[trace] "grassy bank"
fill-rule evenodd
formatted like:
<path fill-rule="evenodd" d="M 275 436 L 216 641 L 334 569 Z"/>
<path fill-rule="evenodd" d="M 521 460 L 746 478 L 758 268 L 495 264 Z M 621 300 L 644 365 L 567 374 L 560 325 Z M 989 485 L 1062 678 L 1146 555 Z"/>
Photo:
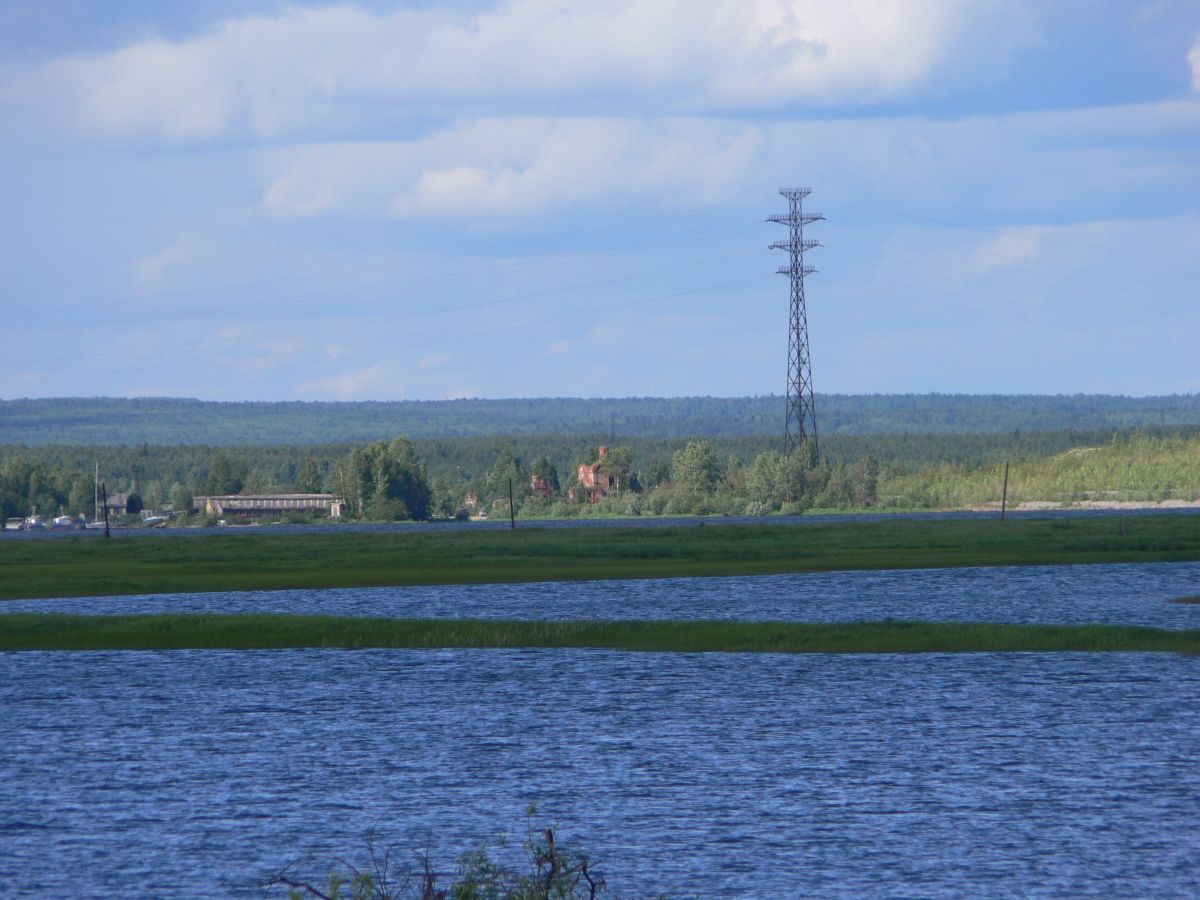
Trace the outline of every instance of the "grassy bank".
<path fill-rule="evenodd" d="M 1094 446 L 1075 447 L 1050 456 L 1033 455 L 1013 460 L 1008 479 L 1008 500 L 1013 504 L 1024 501 L 1137 500 L 1194 499 L 1200 496 L 1200 436 L 1134 434 L 1122 436 Z M 903 504 L 933 508 L 956 508 L 1000 501 L 1003 481 L 1003 463 L 979 467 L 948 465 L 925 467 L 905 473 L 888 472 L 879 485 L 879 493 Z"/>
<path fill-rule="evenodd" d="M 245 531 L 189 537 L 146 537 L 106 540 L 94 534 L 44 540 L 6 540 L 0 535 L 0 599 L 236 590 L 765 574 L 844 569 L 1200 560 L 1200 516 L 1155 516 L 1048 520 L 897 520 L 791 524 L 545 529 L 417 531 L 268 534 Z"/>
<path fill-rule="evenodd" d="M 285 648 L 592 648 L 650 652 L 731 652 L 836 653 L 1145 651 L 1200 653 L 1200 630 L 1180 632 L 1148 628 L 1098 625 L 1066 626 L 884 621 L 837 624 L 699 621 L 587 621 L 549 622 L 498 620 L 391 619 L 261 614 L 221 615 L 84 616 L 53 614 L 13 614 L 0 616 L 0 650 L 280 649 Z"/>

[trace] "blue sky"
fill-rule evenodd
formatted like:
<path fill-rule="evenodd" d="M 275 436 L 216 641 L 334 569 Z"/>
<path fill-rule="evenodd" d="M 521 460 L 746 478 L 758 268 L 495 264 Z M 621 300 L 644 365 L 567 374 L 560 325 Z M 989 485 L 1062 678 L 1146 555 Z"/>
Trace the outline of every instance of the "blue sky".
<path fill-rule="evenodd" d="M 310 400 L 536 396 L 739 395 L 781 393 L 785 387 L 788 286 L 768 245 L 784 234 L 765 217 L 785 209 L 779 186 L 812 186 L 808 207 L 825 214 L 807 288 L 814 382 L 818 392 L 1189 393 L 1200 391 L 1200 11 L 1194 0 L 1143 2 L 980 0 L 617 0 L 596 4 L 519 0 L 503 3 L 111 2 L 10 0 L 0 3 L 0 330 L 0 398 L 91 395 Z"/>

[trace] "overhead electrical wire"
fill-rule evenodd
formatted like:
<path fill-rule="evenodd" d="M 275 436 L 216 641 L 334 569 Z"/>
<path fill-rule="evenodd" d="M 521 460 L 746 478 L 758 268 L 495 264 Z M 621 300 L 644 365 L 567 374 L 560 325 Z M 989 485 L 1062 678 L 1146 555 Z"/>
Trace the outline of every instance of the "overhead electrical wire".
<path fill-rule="evenodd" d="M 870 274 L 835 269 L 824 276 L 843 290 L 906 301 L 906 313 L 924 304 L 957 311 L 1124 340 L 1146 341 L 1196 352 L 1200 347 L 1163 337 L 1160 330 L 1179 326 L 1180 315 L 1196 315 L 1197 307 L 1163 299 L 1166 285 L 1120 273 L 1100 279 L 1048 260 L 1014 260 L 999 248 L 940 241 L 949 250 L 924 264 L 904 265 L 902 261 L 861 251 L 862 240 L 855 245 L 824 246 L 821 251 L 836 260 L 859 262 Z M 378 330 L 398 320 L 462 313 L 692 271 L 767 254 L 758 249 L 575 284 L 457 304 L 443 304 L 345 319 L 344 304 L 350 297 L 431 287 L 502 273 L 513 278 L 563 266 L 573 266 L 760 229 L 760 221 L 744 223 L 588 251 L 573 251 L 517 261 L 505 258 L 470 270 L 430 274 L 396 282 L 338 287 L 255 300 L 69 322 L 65 327 L 96 329 L 132 322 L 161 321 L 184 324 L 231 311 L 252 316 L 265 308 L 286 305 L 293 309 L 310 302 L 338 301 L 341 321 L 330 322 L 328 316 L 315 325 L 228 338 L 205 349 L 214 355 L 235 352 L 241 347 L 368 328 Z M 389 333 L 341 341 L 342 349 L 381 346 L 401 350 L 470 339 L 615 309 L 766 281 L 762 274 L 643 298 L 519 316 L 465 327 L 460 323 L 422 332 Z M 480 254 L 558 243 L 565 239 L 631 227 L 627 222 L 504 243 L 473 251 L 402 260 L 138 298 L 137 302 L 196 296 L 416 267 L 424 263 L 480 258 Z M 163 360 L 162 350 L 117 350 L 72 357 L 72 362 L 101 367 L 106 374 L 129 375 L 198 365 L 194 357 Z M 156 386 L 160 388 L 225 381 L 300 366 L 310 369 L 344 364 L 346 358 L 315 360 L 311 354 L 327 348 L 309 346 L 275 352 L 262 366 Z M 962 224 L 891 210 L 895 215 L 944 227 L 1003 236 L 1013 235 L 1013 228 Z M 760 197 L 681 213 L 638 220 L 642 224 L 677 220 L 758 204 Z M 884 232 L 887 242 L 928 250 L 929 243 L 880 226 L 841 226 L 861 233 Z M 57 316 L 61 311 L 124 305 L 128 299 L 66 305 L 0 314 Z M 1161 329 L 1152 337 L 1127 329 L 1119 334 L 1095 328 L 1098 319 Z M 1037 234 L 1037 242 L 1112 254 L 1112 249 Z M 1095 292 L 1098 288 L 1148 298 L 1139 306 Z M 31 378 L 53 374 L 25 368 L 37 361 L 6 360 Z M 840 204 L 878 211 L 882 208 L 840 199 Z M 1033 294 L 1054 302 L 1031 302 L 1021 297 Z M 1173 260 L 1173 264 L 1193 268 L 1197 261 Z M 962 286 L 973 281 L 972 293 L 964 299 Z M 879 277 L 880 273 L 901 276 L 893 282 Z M 1098 311 L 1097 305 L 1129 316 Z M 127 365 L 140 358 L 146 365 Z M 310 354 L 297 361 L 296 352 Z M 995 267 L 978 271 L 990 261 Z"/>
<path fill-rule="evenodd" d="M 995 318 L 1001 318 L 1028 324 L 1052 327 L 1090 336 L 1113 338 L 1123 341 L 1135 341 L 1160 346 L 1165 346 L 1185 350 L 1191 353 L 1200 353 L 1200 344 L 1188 344 L 1158 335 L 1152 337 L 1139 335 L 1128 331 L 1118 332 L 1105 331 L 1092 328 L 1083 328 L 1077 323 L 1064 322 L 1007 312 L 994 306 L 984 307 L 977 307 L 924 298 L 925 291 L 922 291 L 923 303 L 947 309 Z M 856 291 L 894 299 L 896 295 L 894 289 L 868 285 L 856 287 Z"/>
<path fill-rule="evenodd" d="M 564 286 L 447 306 L 443 304 L 411 310 L 407 309 L 360 318 L 337 324 L 324 321 L 314 326 L 283 331 L 275 330 L 270 335 L 276 340 L 379 325 L 398 320 L 472 310 L 559 295 L 653 277 L 700 269 L 709 266 L 757 255 L 756 251 L 744 251 L 719 257 L 707 257 L 700 261 L 693 261 L 657 269 L 625 274 Z M 73 357 L 74 362 L 101 363 L 111 359 L 128 360 L 132 356 L 159 357 L 162 352 L 153 350 L 140 354 L 119 350 Z M 254 334 L 221 342 L 222 349 L 244 345 L 262 344 L 262 335 Z M 35 364 L 37 360 L 13 360 L 8 364 L 22 366 Z M 170 365 L 194 365 L 189 359 Z M 127 368 L 119 371 L 139 371 Z"/>
<path fill-rule="evenodd" d="M 1010 277 L 1014 271 L 1023 276 L 1033 275 L 1051 278 L 1070 277 L 1071 283 L 1106 290 L 1117 289 L 1124 293 L 1136 293 L 1149 297 L 1159 298 L 1166 289 L 1175 294 L 1195 294 L 1200 303 L 1200 289 L 1181 288 L 1175 284 L 1167 285 L 1129 276 L 1123 273 L 1105 274 L 1105 278 L 1091 277 L 1074 267 L 1037 260 L 1013 260 L 998 251 L 988 251 L 944 243 L 955 250 L 935 257 L 928 253 L 930 242 L 913 240 L 906 246 L 896 246 L 895 239 L 889 239 L 889 248 L 904 253 L 904 257 L 930 260 L 923 270 L 927 271 L 933 266 L 955 272 L 964 278 Z M 822 253 L 828 252 L 855 255 L 856 251 L 844 245 L 822 245 Z M 1190 311 L 1196 307 L 1190 305 L 1159 302 L 1159 305 Z M 965 268 L 953 269 L 945 264 L 948 256 L 952 262 L 957 255 Z M 994 261 L 993 268 L 981 271 L 971 265 L 988 260 Z M 870 242 L 861 240 L 849 247 L 860 246 Z M 879 265 L 876 255 L 871 258 L 871 265 Z"/>
<path fill-rule="evenodd" d="M 866 292 L 895 300 L 899 295 L 911 301 L 904 309 L 904 314 L 911 318 L 916 308 L 925 303 L 977 313 L 991 314 L 996 309 L 1010 309 L 1019 307 L 1044 314 L 1040 317 L 1030 316 L 1018 317 L 1024 321 L 1039 325 L 1048 322 L 1044 315 L 1075 316 L 1075 320 L 1068 326 L 1077 331 L 1088 331 L 1089 327 L 1081 324 L 1078 318 L 1080 314 L 1041 304 L 1005 298 L 1003 303 L 992 302 L 987 306 L 957 304 L 926 299 L 931 295 L 959 297 L 955 292 L 925 285 L 905 290 L 890 282 L 883 282 L 852 275 L 837 275 L 827 279 L 836 283 L 841 282 L 857 293 Z M 1173 323 L 1150 322 L 1129 316 L 1118 316 L 1102 313 L 1091 313 L 1086 317 L 1089 321 L 1094 318 L 1159 328 Z M 984 303 L 996 299 L 987 297 L 972 297 L 974 303 Z M 1125 335 L 1135 339 L 1136 334 L 1126 331 Z M 1155 337 L 1153 342 L 1163 342 L 1162 337 Z M 1186 347 L 1191 345 L 1177 344 Z"/>
<path fill-rule="evenodd" d="M 343 277 L 380 271 L 408 268 L 430 263 L 454 261 L 561 242 L 566 239 L 610 232 L 626 232 L 632 227 L 654 225 L 749 206 L 761 202 L 760 197 L 700 207 L 666 215 L 621 220 L 585 228 L 477 247 L 471 250 L 404 258 L 359 266 L 341 267 L 245 282 L 235 282 L 179 291 L 155 292 L 120 298 L 82 301 L 70 304 L 48 305 L 36 304 L 18 310 L 0 310 L 0 317 L 32 315 L 58 315 L 63 313 L 174 298 L 223 293 L 298 282 L 307 282 L 332 277 Z M 736 231 L 748 225 L 740 225 L 730 227 Z M 672 238 L 662 238 L 662 243 L 669 243 Z"/>
<path fill-rule="evenodd" d="M 1106 299 L 1090 293 L 1086 296 L 1063 291 L 1053 284 L 1001 276 L 998 283 L 989 287 L 986 292 L 1002 303 L 1020 303 L 1012 297 L 1030 293 L 1052 295 L 1056 303 L 1078 304 L 1087 308 L 1079 310 L 1089 314 L 1140 322 L 1145 320 L 1147 315 L 1158 316 L 1163 324 L 1171 324 L 1178 321 L 1180 317 L 1167 310 L 1173 309 L 1185 314 L 1195 315 L 1200 312 L 1200 308 L 1181 305 L 1156 303 L 1135 308 L 1128 303 Z M 873 271 L 886 271 L 919 278 L 926 282 L 930 281 L 960 285 L 963 276 L 960 270 L 944 270 L 901 266 L 892 262 L 882 263 L 872 261 L 869 268 Z M 1094 310 L 1098 306 L 1128 312 L 1130 316 L 1113 316 L 1109 313 L 1099 313 Z M 829 251 L 831 255 L 859 259 L 859 254 L 838 249 Z M 858 275 L 848 275 L 838 272 L 848 278 L 863 278 Z M 973 295 L 981 296 L 980 290 L 976 288 Z"/>
<path fill-rule="evenodd" d="M 956 230 L 969 230 L 983 233 L 998 234 L 1011 233 L 1013 227 L 1041 227 L 1053 229 L 1064 227 L 1037 223 L 1026 223 L 1016 226 L 993 226 L 942 219 L 908 211 L 865 203 L 822 190 L 822 197 L 834 200 L 838 204 L 869 211 L 885 213 L 897 217 Z M 1175 256 L 1137 252 L 1079 241 L 1048 237 L 1045 242 L 1064 246 L 1104 253 L 1110 256 L 1122 256 L 1132 260 L 1157 262 L 1193 269 L 1200 268 L 1200 258 L 1183 258 Z"/>
<path fill-rule="evenodd" d="M 639 306 L 766 280 L 769 276 L 760 274 L 754 276 L 646 297 L 589 306 L 566 311 L 519 317 L 491 324 L 487 327 L 464 331 L 458 326 L 411 334 L 407 337 L 421 337 L 420 341 L 400 342 L 392 335 L 365 338 L 346 342 L 340 346 L 359 348 L 386 344 L 390 350 L 412 349 L 472 337 L 487 336 L 535 324 L 539 325 L 571 319 L 617 308 Z M 290 358 L 285 361 L 218 375 L 192 377 L 185 382 L 161 384 L 159 388 L 184 387 L 197 383 L 217 382 L 299 366 L 311 367 L 315 364 L 311 358 L 299 361 Z M 111 370 L 115 374 L 139 373 L 172 366 L 170 365 Z M 344 362 L 344 358 L 325 360 L 328 363 Z"/>
<path fill-rule="evenodd" d="M 72 320 L 64 323 L 54 322 L 57 329 L 98 329 L 121 324 L 190 319 L 206 313 L 249 311 L 256 312 L 264 308 L 285 305 L 291 307 L 308 302 L 335 299 L 341 300 L 382 291 L 420 287 L 470 279 L 493 274 L 498 270 L 510 274 L 606 259 L 615 256 L 646 252 L 667 246 L 685 244 L 757 229 L 757 224 L 740 223 L 736 225 L 651 241 L 645 241 L 592 251 L 579 251 L 563 256 L 541 257 L 536 260 L 517 263 L 507 260 L 499 260 L 474 269 L 428 275 L 405 281 L 329 288 L 318 291 L 266 299 L 241 300 L 231 303 L 154 312 L 140 311 L 99 320 Z M 9 333 L 21 333 L 11 328 Z"/>

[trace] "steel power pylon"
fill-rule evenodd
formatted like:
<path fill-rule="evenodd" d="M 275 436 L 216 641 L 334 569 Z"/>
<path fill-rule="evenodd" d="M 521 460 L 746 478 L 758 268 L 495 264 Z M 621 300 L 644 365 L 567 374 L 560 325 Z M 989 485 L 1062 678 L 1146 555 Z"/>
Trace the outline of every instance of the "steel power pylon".
<path fill-rule="evenodd" d="M 789 201 L 789 212 L 784 215 L 772 215 L 767 220 L 789 226 L 789 238 L 785 241 L 772 243 L 769 248 L 789 251 L 789 265 L 778 268 L 778 273 L 789 275 L 791 288 L 788 349 L 787 402 L 783 451 L 785 456 L 791 455 L 797 447 L 806 445 L 814 461 L 817 457 L 817 431 L 807 328 L 804 282 L 805 276 L 814 272 L 814 268 L 804 265 L 804 252 L 820 245 L 818 241 L 804 239 L 804 225 L 824 219 L 824 215 L 803 212 L 803 201 L 812 191 L 808 188 L 783 188 L 778 192 Z"/>

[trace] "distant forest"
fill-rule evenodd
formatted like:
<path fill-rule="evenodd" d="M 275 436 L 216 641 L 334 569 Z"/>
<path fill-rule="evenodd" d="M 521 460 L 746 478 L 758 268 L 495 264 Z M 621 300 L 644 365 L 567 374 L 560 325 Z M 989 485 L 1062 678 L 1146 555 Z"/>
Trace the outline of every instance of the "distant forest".
<path fill-rule="evenodd" d="M 193 495 L 328 491 L 353 500 L 359 517 L 389 519 L 453 514 L 470 495 L 484 507 L 506 500 L 511 479 L 519 508 L 529 515 L 702 513 L 874 507 L 939 508 L 992 500 L 1004 461 L 1014 462 L 1013 496 L 1071 500 L 1092 497 L 1189 498 L 1200 491 L 1200 397 L 1129 398 L 1104 396 L 829 395 L 817 397 L 821 463 L 806 468 L 780 459 L 783 398 L 557 399 L 336 403 L 221 403 L 168 399 L 65 399 L 0 401 L 0 509 L 7 518 L 40 511 L 90 512 L 96 467 L 109 490 L 136 493 L 148 508 L 190 509 Z M 567 501 L 580 464 L 595 462 L 599 445 L 607 445 L 629 487 L 590 510 Z M 531 495 L 532 473 L 555 487 L 551 499 Z"/>
<path fill-rule="evenodd" d="M 855 475 L 876 472 L 878 503 L 915 508 L 937 508 L 988 499 L 1000 483 L 997 467 L 1009 460 L 1015 463 L 1013 493 L 1026 499 L 1076 499 L 1104 490 L 1137 497 L 1175 497 L 1200 491 L 1200 426 L 1129 430 L 1114 429 L 1031 431 L 990 434 L 831 435 L 820 442 L 824 468 L 802 477 L 813 490 L 809 502 L 851 507 Z M 46 513 L 62 507 L 73 513 L 91 511 L 95 468 L 111 491 L 137 492 L 151 509 L 165 503 L 186 510 L 194 494 L 320 491 L 348 494 L 363 443 L 341 442 L 320 444 L 221 445 L 82 444 L 0 445 L 0 508 L 5 516 L 25 515 L 35 506 Z M 505 497 L 510 476 L 521 495 L 528 495 L 531 471 L 552 471 L 565 491 L 581 463 L 596 461 L 598 445 L 608 443 L 608 436 L 549 434 L 416 439 L 411 442 L 411 455 L 428 481 L 432 511 L 453 511 L 470 492 L 485 502 Z M 749 508 L 743 477 L 765 455 L 782 450 L 779 435 L 714 437 L 703 441 L 710 455 L 710 475 L 724 484 L 709 493 L 726 495 L 720 506 L 675 503 L 668 511 L 742 511 Z M 675 478 L 679 453 L 690 442 L 682 437 L 619 438 L 613 449 L 625 457 L 639 485 L 654 489 Z M 1048 492 L 1035 497 L 1021 472 L 1038 473 L 1037 485 Z M 609 504 L 603 511 L 642 515 L 642 510 Z M 849 486 L 825 498 L 818 496 L 832 482 Z M 580 510 L 530 508 L 530 513 L 569 514 Z M 1104 448 L 1104 454 L 1079 454 L 1079 448 Z M 1109 464 L 1107 469 L 1093 470 L 1099 459 Z M 1047 468 L 1041 461 L 1061 459 Z"/>
<path fill-rule="evenodd" d="M 209 446 L 342 444 L 406 436 L 415 440 L 501 436 L 591 435 L 587 442 L 628 443 L 635 439 L 702 437 L 712 439 L 759 437 L 761 447 L 782 430 L 784 402 L 780 395 L 742 398 L 534 398 L 530 399 L 367 402 L 219 402 L 166 398 L 68 398 L 0 400 L 0 445 L 204 445 Z M 1010 434 L 1069 430 L 1093 432 L 1136 429 L 1158 429 L 1200 425 L 1200 394 L 1137 398 L 1103 395 L 965 395 L 949 394 L 817 395 L 817 419 L 822 442 L 832 452 L 853 455 L 854 442 L 839 446 L 841 436 Z"/>

